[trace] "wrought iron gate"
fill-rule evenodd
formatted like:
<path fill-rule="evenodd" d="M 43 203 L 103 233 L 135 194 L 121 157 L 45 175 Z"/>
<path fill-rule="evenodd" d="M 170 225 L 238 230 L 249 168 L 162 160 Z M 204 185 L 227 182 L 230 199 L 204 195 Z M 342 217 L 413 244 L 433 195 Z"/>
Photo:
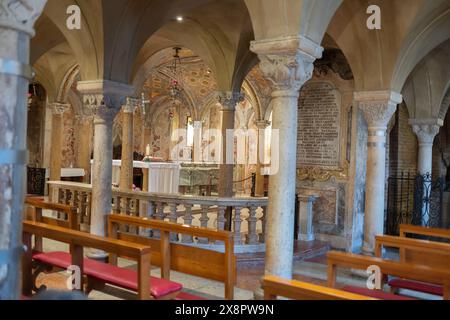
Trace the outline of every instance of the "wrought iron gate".
<path fill-rule="evenodd" d="M 400 175 L 390 177 L 388 181 L 388 194 L 387 211 L 385 229 L 385 233 L 389 235 L 399 235 L 399 224 L 410 224 L 438 228 L 448 228 L 443 225 L 443 196 L 446 185 L 444 177 L 433 181 L 431 174 L 421 175 L 413 175 L 409 173 L 401 173 Z"/>

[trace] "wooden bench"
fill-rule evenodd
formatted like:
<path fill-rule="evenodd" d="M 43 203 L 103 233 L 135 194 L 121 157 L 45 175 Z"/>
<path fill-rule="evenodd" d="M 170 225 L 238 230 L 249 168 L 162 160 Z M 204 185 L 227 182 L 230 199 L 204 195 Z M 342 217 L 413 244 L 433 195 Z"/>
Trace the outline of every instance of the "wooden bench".
<path fill-rule="evenodd" d="M 298 300 L 377 300 L 377 299 L 332 288 L 316 285 L 295 280 L 288 280 L 273 276 L 265 276 L 262 281 L 262 286 L 264 290 L 264 300 L 276 300 L 278 296 Z"/>
<path fill-rule="evenodd" d="M 400 225 L 400 237 L 380 236 L 376 238 L 376 246 L 375 253 L 377 257 L 381 257 L 383 247 L 391 247 L 399 249 L 400 262 L 421 265 L 425 265 L 439 268 L 450 269 L 450 244 L 446 243 L 408 238 L 406 236 L 410 234 L 429 236 L 437 238 L 450 238 L 450 230 L 432 228 L 408 225 Z M 424 282 L 410 280 L 410 279 L 395 278 L 389 280 L 388 284 L 390 285 L 392 292 L 398 292 L 399 289 L 406 289 L 441 296 L 445 293 L 442 286 Z"/>
<path fill-rule="evenodd" d="M 151 251 L 149 246 L 113 239 L 95 236 L 83 232 L 37 222 L 23 221 L 23 244 L 32 249 L 32 236 L 46 238 L 65 243 L 70 244 L 72 249 L 70 254 L 65 252 L 52 252 L 46 253 L 29 250 L 23 255 L 23 295 L 32 295 L 33 283 L 37 276 L 33 274 L 33 261 L 45 265 L 67 270 L 70 265 L 78 266 L 82 272 L 82 284 L 84 274 L 87 278 L 86 291 L 88 295 L 91 289 L 101 284 L 109 284 L 137 292 L 138 299 L 173 299 L 182 289 L 181 284 L 158 278 L 150 277 Z M 120 268 L 115 265 L 103 263 L 85 258 L 83 252 L 84 247 L 93 248 L 127 257 L 137 262 L 137 271 Z"/>
<path fill-rule="evenodd" d="M 450 270 L 441 268 L 436 268 L 428 266 L 385 260 L 377 257 L 372 257 L 340 252 L 332 251 L 327 253 L 328 267 L 328 286 L 332 287 L 336 287 L 336 271 L 337 267 L 354 268 L 352 269 L 366 270 L 371 266 L 377 266 L 380 268 L 382 275 L 387 275 L 439 285 L 443 286 L 444 290 L 443 295 L 446 300 L 450 300 Z"/>
<path fill-rule="evenodd" d="M 152 255 L 152 264 L 161 267 L 161 275 L 163 279 L 170 280 L 170 271 L 172 270 L 201 277 L 218 281 L 224 282 L 225 286 L 225 299 L 233 300 L 234 296 L 234 288 L 236 281 L 236 260 L 234 254 L 234 244 L 233 233 L 226 231 L 218 231 L 205 228 L 183 225 L 157 220 L 121 215 L 109 215 L 108 220 L 109 237 L 149 245 L 153 248 Z M 207 238 L 214 241 L 220 241 L 224 243 L 225 249 L 224 253 L 176 243 L 170 243 L 170 233 L 189 235 L 193 237 Z M 120 231 L 122 227 L 127 225 L 138 229 L 140 228 L 151 229 L 160 231 L 160 239 L 153 239 L 123 232 Z M 111 256 L 110 260 L 115 261 L 117 257 Z"/>

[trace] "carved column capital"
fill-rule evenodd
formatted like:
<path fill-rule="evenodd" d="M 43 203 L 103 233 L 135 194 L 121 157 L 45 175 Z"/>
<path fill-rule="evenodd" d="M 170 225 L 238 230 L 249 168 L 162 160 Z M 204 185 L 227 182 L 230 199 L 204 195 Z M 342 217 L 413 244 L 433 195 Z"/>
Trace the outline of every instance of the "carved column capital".
<path fill-rule="evenodd" d="M 69 104 L 59 103 L 51 103 L 50 105 L 49 103 L 49 108 L 52 112 L 53 115 L 63 115 L 65 111 L 69 109 L 70 107 L 70 105 Z"/>
<path fill-rule="evenodd" d="M 243 93 L 239 92 L 234 92 L 226 91 L 224 92 L 218 92 L 218 101 L 221 105 L 223 111 L 235 111 L 236 107 L 237 104 L 245 100 L 245 96 Z"/>
<path fill-rule="evenodd" d="M 409 121 L 409 122 L 414 132 L 418 136 L 419 145 L 432 145 L 436 136 L 439 132 L 440 129 L 443 124 L 443 121 L 439 119 L 427 119 L 419 120 L 413 119 Z"/>
<path fill-rule="evenodd" d="M 27 33 L 31 38 L 35 34 L 33 26 L 35 22 L 41 14 L 45 6 L 46 0 L 0 0 L 0 28 L 7 28 Z"/>
<path fill-rule="evenodd" d="M 256 120 L 255 123 L 256 127 L 261 130 L 264 130 L 271 125 L 271 122 L 267 120 Z"/>
<path fill-rule="evenodd" d="M 111 124 L 121 108 L 126 102 L 126 97 L 132 94 L 134 91 L 133 87 L 125 84 L 109 81 L 101 80 L 96 81 L 90 81 L 78 82 L 77 89 L 83 96 L 83 105 L 87 112 L 93 114 L 96 121 L 104 121 Z"/>
<path fill-rule="evenodd" d="M 396 111 L 397 107 L 402 101 L 402 95 L 391 91 L 368 91 L 366 92 L 357 92 L 354 94 L 354 98 L 363 114 L 368 124 L 368 128 L 378 128 L 386 130 L 389 122 Z"/>
<path fill-rule="evenodd" d="M 288 95 L 298 95 L 300 89 L 312 76 L 314 68 L 313 64 L 316 59 L 321 57 L 323 49 L 321 46 L 304 37 L 287 37 L 257 41 L 252 41 L 250 50 L 257 54 L 260 60 L 260 68 L 264 75 L 273 86 L 273 96 Z"/>
<path fill-rule="evenodd" d="M 88 114 L 89 115 L 83 114 L 78 114 L 74 116 L 76 117 L 75 118 L 76 124 L 80 126 L 84 126 L 89 124 L 93 122 L 93 116 Z"/>

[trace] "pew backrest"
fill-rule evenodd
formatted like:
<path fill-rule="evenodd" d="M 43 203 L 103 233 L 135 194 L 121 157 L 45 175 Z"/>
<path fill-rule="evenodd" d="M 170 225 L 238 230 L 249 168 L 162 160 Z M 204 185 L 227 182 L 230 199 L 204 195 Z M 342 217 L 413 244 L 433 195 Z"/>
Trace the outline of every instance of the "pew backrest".
<path fill-rule="evenodd" d="M 407 279 L 421 281 L 434 284 L 442 285 L 444 288 L 444 299 L 450 299 L 450 270 L 444 268 L 440 268 L 423 265 L 419 265 L 408 263 L 403 263 L 390 260 L 384 260 L 380 258 L 333 251 L 327 252 L 328 272 L 328 287 L 336 287 L 336 271 L 337 267 L 343 267 L 352 269 L 366 270 L 372 266 L 376 266 L 380 268 L 382 275 L 389 275 Z"/>
<path fill-rule="evenodd" d="M 108 229 L 110 237 L 138 243 L 147 244 L 152 247 L 152 264 L 161 267 L 161 277 L 170 281 L 170 269 L 184 273 L 218 281 L 224 282 L 225 286 L 225 298 L 231 300 L 234 298 L 234 286 L 236 282 L 236 259 L 234 253 L 234 242 L 233 233 L 226 231 L 218 231 L 200 227 L 190 226 L 158 220 L 122 215 L 113 214 L 108 216 Z M 225 249 L 224 253 L 203 248 L 175 243 L 170 243 L 170 233 L 186 235 L 202 238 L 207 238 L 211 241 L 217 241 L 224 243 Z M 123 232 L 119 230 L 124 226 L 131 226 L 137 229 L 141 228 L 146 229 L 159 230 L 160 234 L 160 239 L 156 239 Z M 111 256 L 110 260 L 115 261 L 117 257 Z"/>
<path fill-rule="evenodd" d="M 395 248 L 399 249 L 400 258 L 400 262 L 422 265 L 427 265 L 442 268 L 446 268 L 450 270 L 450 244 L 425 240 L 413 239 L 404 237 L 384 236 L 376 236 L 375 251 L 375 256 L 382 258 L 382 248 Z"/>
<path fill-rule="evenodd" d="M 29 249 L 23 256 L 24 291 L 31 292 L 30 287 L 32 283 L 31 267 L 32 263 L 32 236 L 50 239 L 71 245 L 72 264 L 78 266 L 82 272 L 84 259 L 83 248 L 93 248 L 127 257 L 137 262 L 138 266 L 138 294 L 141 299 L 149 299 L 150 295 L 150 290 L 148 278 L 150 273 L 151 246 L 127 242 L 122 240 L 107 238 L 93 235 L 79 231 L 32 221 L 23 221 L 23 243 Z"/>
<path fill-rule="evenodd" d="M 429 228 L 429 227 L 416 226 L 404 224 L 400 224 L 400 237 L 405 237 L 409 234 L 419 235 L 439 238 L 450 239 L 450 229 Z"/>
<path fill-rule="evenodd" d="M 262 284 L 264 291 L 264 300 L 276 300 L 278 296 L 296 300 L 377 300 L 377 299 L 344 291 L 333 288 L 326 287 L 294 280 L 289 280 L 273 276 L 265 276 L 263 279 Z"/>

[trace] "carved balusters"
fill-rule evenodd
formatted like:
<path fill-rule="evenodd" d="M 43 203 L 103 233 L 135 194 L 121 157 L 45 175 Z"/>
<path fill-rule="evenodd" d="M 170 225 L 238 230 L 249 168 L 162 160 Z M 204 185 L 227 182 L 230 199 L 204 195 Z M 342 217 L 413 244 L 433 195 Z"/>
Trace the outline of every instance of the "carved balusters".
<path fill-rule="evenodd" d="M 129 212 L 128 210 L 128 215 L 135 217 L 139 216 L 139 210 L 138 203 L 139 203 L 138 199 L 127 198 Z M 129 232 L 133 234 L 138 234 L 139 230 L 140 229 L 133 226 L 129 226 Z"/>
<path fill-rule="evenodd" d="M 117 196 L 113 198 L 113 203 L 112 210 L 114 214 L 120 214 L 121 212 L 121 197 L 119 196 Z"/>
<path fill-rule="evenodd" d="M 217 216 L 217 230 L 222 231 L 225 229 L 226 219 L 225 215 L 227 207 L 221 206 L 218 207 Z M 222 241 L 216 241 L 216 244 L 224 244 L 224 242 Z"/>
<path fill-rule="evenodd" d="M 201 208 L 201 212 L 200 223 L 201 227 L 203 227 L 207 228 L 208 226 L 209 217 L 208 216 L 209 206 L 207 205 L 202 205 Z M 207 244 L 209 243 L 209 239 L 207 238 L 200 238 L 199 237 L 198 242 L 202 244 Z"/>
<path fill-rule="evenodd" d="M 241 213 L 242 208 L 240 207 L 235 207 L 234 224 L 234 243 L 237 245 L 241 245 L 243 241 L 242 242 L 241 226 L 242 222 Z"/>
<path fill-rule="evenodd" d="M 170 208 L 169 221 L 173 223 L 177 223 L 178 218 L 177 213 L 177 204 L 175 203 L 170 203 L 169 206 Z M 170 241 L 174 241 L 177 242 L 178 240 L 178 234 L 176 233 L 171 233 L 170 236 Z"/>
<path fill-rule="evenodd" d="M 185 209 L 185 214 L 183 217 L 185 226 L 186 225 L 192 225 L 193 217 L 192 213 L 192 209 L 193 205 L 191 204 L 186 204 L 184 205 Z M 182 237 L 182 242 L 185 243 L 193 243 L 193 237 L 190 235 L 183 234 Z"/>
<path fill-rule="evenodd" d="M 257 244 L 258 242 L 258 236 L 256 228 L 257 226 L 258 219 L 256 216 L 256 212 L 257 208 L 253 206 L 251 207 L 250 207 L 248 219 L 247 218 L 248 225 L 247 244 L 252 245 Z"/>
<path fill-rule="evenodd" d="M 160 202 L 157 202 L 157 211 L 155 217 L 156 220 L 164 220 L 165 216 L 164 210 L 165 204 Z M 159 239 L 161 234 L 160 230 L 153 230 L 153 237 Z"/>
<path fill-rule="evenodd" d="M 260 220 L 261 222 L 262 228 L 262 232 L 259 239 L 260 243 L 265 243 L 265 236 L 266 228 L 266 224 L 267 218 L 266 220 L 267 212 L 267 207 L 261 207 L 262 215 Z"/>

